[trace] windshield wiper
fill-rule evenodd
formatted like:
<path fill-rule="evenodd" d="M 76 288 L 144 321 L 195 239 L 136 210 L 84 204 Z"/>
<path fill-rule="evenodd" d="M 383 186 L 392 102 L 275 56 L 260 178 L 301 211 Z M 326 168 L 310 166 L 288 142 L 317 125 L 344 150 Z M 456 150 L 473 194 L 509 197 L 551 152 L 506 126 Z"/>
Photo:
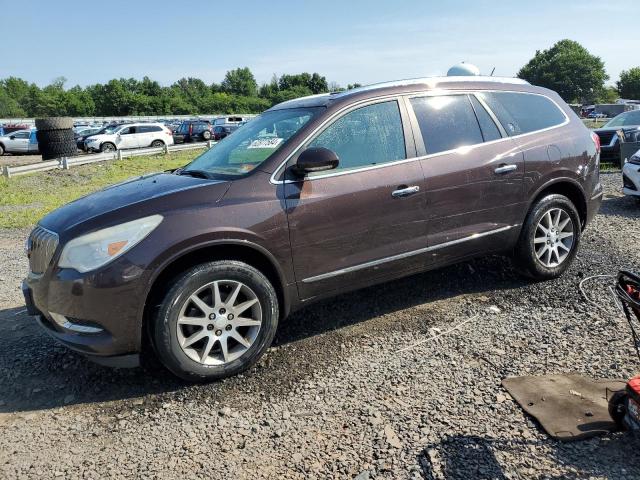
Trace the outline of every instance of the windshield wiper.
<path fill-rule="evenodd" d="M 212 175 L 208 172 L 201 170 L 187 170 L 183 169 L 177 172 L 175 172 L 179 175 L 183 175 L 195 177 L 197 178 L 212 179 Z"/>

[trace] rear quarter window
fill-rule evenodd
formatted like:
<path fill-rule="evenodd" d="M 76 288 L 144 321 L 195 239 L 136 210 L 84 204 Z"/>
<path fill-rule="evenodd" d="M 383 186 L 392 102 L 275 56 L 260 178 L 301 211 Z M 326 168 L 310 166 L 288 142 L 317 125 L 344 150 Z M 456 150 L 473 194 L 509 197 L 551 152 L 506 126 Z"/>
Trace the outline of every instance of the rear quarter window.
<path fill-rule="evenodd" d="M 554 102 L 543 95 L 517 92 L 481 92 L 476 95 L 485 102 L 494 113 L 506 131 L 510 136 L 524 134 L 560 125 L 566 121 L 566 116 Z"/>

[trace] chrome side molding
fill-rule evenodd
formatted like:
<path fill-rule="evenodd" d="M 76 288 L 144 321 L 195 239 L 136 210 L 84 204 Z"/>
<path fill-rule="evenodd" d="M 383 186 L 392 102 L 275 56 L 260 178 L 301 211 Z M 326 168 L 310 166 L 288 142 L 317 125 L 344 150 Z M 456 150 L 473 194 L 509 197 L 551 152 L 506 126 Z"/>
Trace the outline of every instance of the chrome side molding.
<path fill-rule="evenodd" d="M 515 227 L 519 225 L 509 225 L 500 228 L 476 234 L 466 237 L 404 253 L 360 264 L 315 276 L 303 279 L 302 283 L 311 283 L 369 268 L 421 254 L 455 245 L 480 238 L 491 235 L 503 232 Z"/>

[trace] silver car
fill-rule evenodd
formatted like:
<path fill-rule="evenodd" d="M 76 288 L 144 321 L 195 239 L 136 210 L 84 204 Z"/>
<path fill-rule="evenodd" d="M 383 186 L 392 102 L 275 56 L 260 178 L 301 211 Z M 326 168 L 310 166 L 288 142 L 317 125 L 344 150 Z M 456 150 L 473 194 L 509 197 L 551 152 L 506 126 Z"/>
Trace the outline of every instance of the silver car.
<path fill-rule="evenodd" d="M 0 137 L 0 156 L 5 153 L 26 154 L 30 153 L 36 155 L 39 151 L 35 133 L 35 129 L 32 130 L 26 129 L 12 132 L 6 135 Z"/>

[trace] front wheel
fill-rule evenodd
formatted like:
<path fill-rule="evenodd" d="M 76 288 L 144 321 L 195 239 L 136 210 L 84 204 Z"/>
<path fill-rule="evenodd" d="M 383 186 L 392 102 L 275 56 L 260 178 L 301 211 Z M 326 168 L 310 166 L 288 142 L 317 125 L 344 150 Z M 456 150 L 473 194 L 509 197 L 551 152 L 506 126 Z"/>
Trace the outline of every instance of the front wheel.
<path fill-rule="evenodd" d="M 116 148 L 114 144 L 107 142 L 102 144 L 100 149 L 102 153 L 103 152 L 112 152 L 116 150 Z"/>
<path fill-rule="evenodd" d="M 194 267 L 180 276 L 166 294 L 163 302 L 154 319 L 153 328 L 154 345 L 160 361 L 177 376 L 190 381 L 210 381 L 238 374 L 253 365 L 262 355 L 272 342 L 277 327 L 279 311 L 276 293 L 270 282 L 261 272 L 247 264 L 237 261 L 215 261 Z"/>
<path fill-rule="evenodd" d="M 515 250 L 515 261 L 521 272 L 527 276 L 539 280 L 553 279 L 563 274 L 571 264 L 576 254 L 579 244 L 581 233 L 581 224 L 579 215 L 574 205 L 567 197 L 557 194 L 551 194 L 544 197 L 532 206 L 523 226 L 518 243 Z"/>
<path fill-rule="evenodd" d="M 1 157 L 4 153 L 4 149 L 3 145 L 0 144 L 0 155 Z"/>

